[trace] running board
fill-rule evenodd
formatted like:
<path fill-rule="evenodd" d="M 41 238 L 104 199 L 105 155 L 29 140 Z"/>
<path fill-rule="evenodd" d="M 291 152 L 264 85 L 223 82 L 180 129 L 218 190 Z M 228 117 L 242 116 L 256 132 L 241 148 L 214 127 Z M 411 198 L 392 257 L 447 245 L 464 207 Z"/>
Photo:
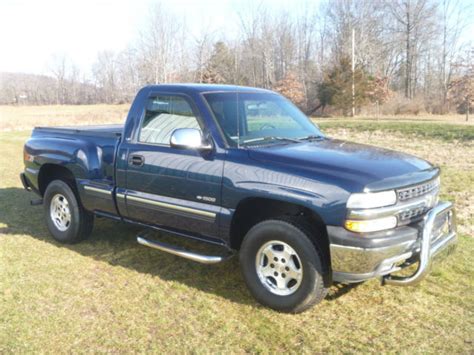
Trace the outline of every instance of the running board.
<path fill-rule="evenodd" d="M 161 242 L 149 240 L 141 236 L 137 236 L 137 242 L 142 245 L 149 247 L 172 254 L 178 256 L 197 262 L 205 264 L 214 264 L 222 262 L 228 259 L 234 255 L 230 254 L 223 256 L 217 256 L 205 255 L 196 253 L 177 247 Z"/>

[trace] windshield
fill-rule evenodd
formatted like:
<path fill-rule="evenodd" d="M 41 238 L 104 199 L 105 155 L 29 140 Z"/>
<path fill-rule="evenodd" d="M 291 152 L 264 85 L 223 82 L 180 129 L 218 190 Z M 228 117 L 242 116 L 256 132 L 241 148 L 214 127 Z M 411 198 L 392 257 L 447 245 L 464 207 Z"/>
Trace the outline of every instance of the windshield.
<path fill-rule="evenodd" d="M 263 142 L 267 143 L 284 141 L 285 142 L 299 142 L 297 140 L 324 136 L 313 123 L 294 105 L 288 100 L 278 95 L 269 93 L 211 93 L 204 95 L 230 146 L 257 144 Z"/>

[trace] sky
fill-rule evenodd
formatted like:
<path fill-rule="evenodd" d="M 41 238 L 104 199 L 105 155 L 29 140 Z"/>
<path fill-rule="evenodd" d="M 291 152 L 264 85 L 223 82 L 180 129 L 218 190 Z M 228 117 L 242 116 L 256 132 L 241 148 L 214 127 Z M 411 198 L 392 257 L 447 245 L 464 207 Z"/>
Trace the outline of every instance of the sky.
<path fill-rule="evenodd" d="M 136 39 L 140 30 L 146 22 L 147 12 L 156 1 L 151 0 L 0 0 L 0 72 L 22 72 L 40 74 L 48 74 L 48 66 L 54 56 L 67 56 L 82 72 L 90 70 L 98 51 L 109 50 L 119 51 L 124 49 Z M 202 27 L 209 26 L 212 31 L 231 35 L 238 20 L 236 10 L 243 4 L 237 0 L 174 0 L 163 2 L 167 9 L 178 15 L 184 14 L 191 35 L 198 35 Z M 263 2 L 273 7 L 288 5 L 289 0 L 268 0 Z"/>
<path fill-rule="evenodd" d="M 134 42 L 147 20 L 147 13 L 157 0 L 0 0 L 0 72 L 22 72 L 40 74 L 49 74 L 49 65 L 55 56 L 67 56 L 85 75 L 89 73 L 99 51 L 104 50 L 121 51 Z M 237 12 L 239 8 L 261 2 L 271 9 L 283 8 L 292 11 L 303 8 L 305 4 L 317 4 L 320 0 L 169 0 L 163 2 L 166 8 L 179 16 L 184 15 L 190 35 L 198 36 L 203 27 L 208 27 L 218 35 L 232 38 L 232 34 L 236 32 L 238 17 Z M 472 31 L 467 31 L 467 36 L 472 36 L 474 26 L 471 26 Z M 460 0 L 467 5 L 474 0 Z"/>

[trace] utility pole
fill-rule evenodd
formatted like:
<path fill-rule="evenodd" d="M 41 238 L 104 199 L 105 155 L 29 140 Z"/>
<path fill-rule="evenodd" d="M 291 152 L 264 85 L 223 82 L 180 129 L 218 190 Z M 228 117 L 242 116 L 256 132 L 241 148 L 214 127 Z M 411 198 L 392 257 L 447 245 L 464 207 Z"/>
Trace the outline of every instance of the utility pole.
<path fill-rule="evenodd" d="M 355 115 L 355 32 L 353 27 L 352 32 L 352 106 L 351 104 L 352 108 L 351 116 L 354 117 Z"/>

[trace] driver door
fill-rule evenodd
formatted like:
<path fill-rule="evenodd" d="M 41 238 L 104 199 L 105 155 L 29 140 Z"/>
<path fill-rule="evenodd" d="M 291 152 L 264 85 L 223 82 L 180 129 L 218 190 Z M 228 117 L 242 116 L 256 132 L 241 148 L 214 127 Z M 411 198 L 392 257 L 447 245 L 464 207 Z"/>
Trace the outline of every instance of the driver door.
<path fill-rule="evenodd" d="M 170 138 L 173 131 L 179 128 L 202 128 L 202 123 L 191 103 L 185 96 L 160 94 L 149 99 L 141 121 L 138 134 L 132 142 L 124 144 L 122 148 L 127 160 L 125 199 L 128 218 L 150 224 L 159 225 L 190 232 L 198 231 L 203 235 L 216 236 L 218 231 L 218 218 L 220 210 L 223 161 L 215 158 L 213 152 L 204 153 L 194 149 L 178 149 L 170 147 Z"/>

